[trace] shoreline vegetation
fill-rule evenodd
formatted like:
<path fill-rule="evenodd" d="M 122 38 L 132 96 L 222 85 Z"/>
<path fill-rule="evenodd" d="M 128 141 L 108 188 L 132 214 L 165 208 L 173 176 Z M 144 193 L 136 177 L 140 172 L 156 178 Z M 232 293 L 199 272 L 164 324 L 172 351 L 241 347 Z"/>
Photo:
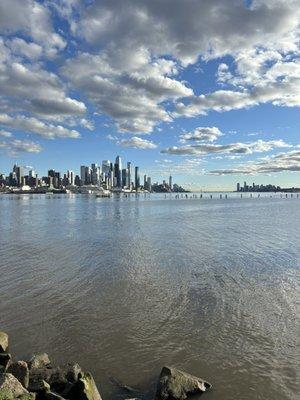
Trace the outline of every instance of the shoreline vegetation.
<path fill-rule="evenodd" d="M 77 363 L 68 363 L 62 366 L 54 366 L 46 353 L 33 355 L 29 360 L 14 360 L 9 352 L 9 339 L 6 333 L 0 331 L 0 400 L 102 400 L 101 396 L 93 377 L 90 372 L 84 372 Z M 204 380 L 172 367 L 163 366 L 157 384 L 156 393 L 151 397 L 155 400 L 185 400 L 196 394 L 201 394 L 211 389 L 212 385 Z M 117 383 L 124 392 L 123 400 L 144 400 L 144 394 L 135 389 L 125 385 Z"/>

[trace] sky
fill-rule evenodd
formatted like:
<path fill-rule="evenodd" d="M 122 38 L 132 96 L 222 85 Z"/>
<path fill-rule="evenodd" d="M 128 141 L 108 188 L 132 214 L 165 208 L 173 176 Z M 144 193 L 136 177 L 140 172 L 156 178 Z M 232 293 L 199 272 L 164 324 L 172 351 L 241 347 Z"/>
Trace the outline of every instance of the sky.
<path fill-rule="evenodd" d="M 131 161 L 154 180 L 161 180 L 172 174 L 173 180 L 189 189 L 218 190 L 233 190 L 238 182 L 272 183 L 283 187 L 300 186 L 300 94 L 299 31 L 300 11 L 299 0 L 45 0 L 0 0 L 0 173 L 9 173 L 14 163 L 32 167 L 42 175 L 52 168 L 62 172 L 73 170 L 78 174 L 80 165 L 99 164 L 105 159 L 113 160 L 119 154 L 124 162 Z"/>

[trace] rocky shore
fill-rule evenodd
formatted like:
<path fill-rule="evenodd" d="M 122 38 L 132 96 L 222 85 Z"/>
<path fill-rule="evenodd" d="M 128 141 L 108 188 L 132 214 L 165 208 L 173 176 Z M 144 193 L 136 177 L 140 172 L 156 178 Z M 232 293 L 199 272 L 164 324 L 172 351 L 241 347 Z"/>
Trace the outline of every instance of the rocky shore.
<path fill-rule="evenodd" d="M 56 366 L 52 365 L 48 356 L 46 353 L 34 355 L 28 360 L 14 360 L 9 352 L 9 339 L 7 334 L 0 331 L 0 400 L 101 400 L 101 396 L 96 385 L 92 375 L 88 372 L 84 372 L 78 364 L 68 364 L 61 366 Z M 156 393 L 153 400 L 184 400 L 195 394 L 201 394 L 212 388 L 212 385 L 202 379 L 178 370 L 174 368 L 165 366 L 163 367 L 158 380 Z M 143 396 L 139 397 L 124 397 L 124 400 L 142 400 Z M 127 388 L 129 393 L 132 388 Z"/>

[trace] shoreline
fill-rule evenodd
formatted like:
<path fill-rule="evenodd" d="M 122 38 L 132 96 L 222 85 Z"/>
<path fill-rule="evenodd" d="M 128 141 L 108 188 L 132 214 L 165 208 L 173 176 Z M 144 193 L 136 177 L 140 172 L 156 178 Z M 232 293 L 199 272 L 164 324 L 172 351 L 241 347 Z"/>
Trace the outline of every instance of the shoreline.
<path fill-rule="evenodd" d="M 91 373 L 83 371 L 79 364 L 75 363 L 68 363 L 61 366 L 54 366 L 51 362 L 47 353 L 42 353 L 34 355 L 28 360 L 14 360 L 9 352 L 9 336 L 4 332 L 0 331 L 0 400 L 102 400 L 100 392 Z M 213 387 L 210 383 L 202 379 L 179 370 L 173 367 L 163 366 L 158 379 L 156 391 L 152 398 L 155 400 L 185 400 L 196 394 L 202 394 Z M 136 389 L 123 384 L 115 380 L 115 383 L 119 386 L 120 392 L 124 393 L 123 400 L 141 400 L 145 399 L 145 394 Z"/>

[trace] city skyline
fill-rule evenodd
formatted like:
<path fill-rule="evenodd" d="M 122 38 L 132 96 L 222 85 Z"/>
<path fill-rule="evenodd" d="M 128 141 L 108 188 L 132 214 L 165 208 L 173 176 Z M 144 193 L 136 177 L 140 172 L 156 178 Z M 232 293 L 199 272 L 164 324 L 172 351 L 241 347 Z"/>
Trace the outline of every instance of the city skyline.
<path fill-rule="evenodd" d="M 79 193 L 91 192 L 95 190 L 97 192 L 102 191 L 102 193 L 109 192 L 137 192 L 141 191 L 152 192 L 183 192 L 186 190 L 176 183 L 173 183 L 173 179 L 170 174 L 167 181 L 163 179 L 162 183 L 157 182 L 153 182 L 151 177 L 145 173 L 141 176 L 140 167 L 129 161 L 122 163 L 122 159 L 118 154 L 114 161 L 104 160 L 99 164 L 94 162 L 90 165 L 80 165 L 78 172 L 69 169 L 63 172 L 56 169 L 48 169 L 47 174 L 41 175 L 30 166 L 22 166 L 14 163 L 12 170 L 5 174 L 0 172 L 0 191 L 8 193 L 14 192 L 19 193 L 29 192 L 38 193 L 56 190 L 59 191 Z"/>
<path fill-rule="evenodd" d="M 74 170 L 81 164 L 89 165 L 98 160 L 113 159 L 116 153 L 123 159 L 135 160 L 141 171 L 146 171 L 154 180 L 167 179 L 172 172 L 173 180 L 190 190 L 229 190 L 251 175 L 262 183 L 285 187 L 299 186 L 300 159 L 299 128 L 299 50 L 298 33 L 299 9 L 295 0 L 226 1 L 214 0 L 207 2 L 156 1 L 152 2 L 125 0 L 113 2 L 85 1 L 74 0 L 70 1 L 0 0 L 0 77 L 0 173 L 8 171 L 13 163 L 30 166 L 44 174 L 52 167 L 61 171 Z"/>

